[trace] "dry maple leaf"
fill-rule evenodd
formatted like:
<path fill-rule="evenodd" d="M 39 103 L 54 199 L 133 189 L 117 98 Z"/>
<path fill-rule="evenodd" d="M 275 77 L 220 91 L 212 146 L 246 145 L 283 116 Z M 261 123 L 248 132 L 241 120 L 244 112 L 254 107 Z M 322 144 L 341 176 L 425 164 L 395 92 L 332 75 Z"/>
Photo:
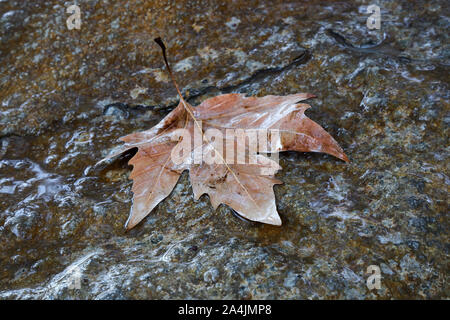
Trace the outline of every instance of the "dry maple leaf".
<path fill-rule="evenodd" d="M 311 106 L 298 102 L 315 96 L 307 93 L 303 93 L 284 96 L 248 97 L 241 94 L 226 94 L 207 99 L 198 106 L 194 108 L 184 100 L 171 72 L 166 56 L 165 47 L 160 38 L 154 40 L 161 46 L 166 66 L 180 97 L 180 104 L 154 127 L 146 131 L 133 133 L 119 139 L 125 142 L 120 151 L 108 156 L 105 160 L 125 152 L 133 148 L 138 148 L 138 152 L 128 163 L 134 166 L 130 178 L 134 180 L 132 190 L 134 195 L 131 213 L 126 225 L 128 230 L 135 226 L 152 211 L 154 207 L 171 193 L 183 171 L 188 169 L 195 199 L 206 193 L 215 209 L 222 203 L 228 205 L 239 214 L 250 220 L 281 226 L 281 221 L 277 212 L 273 185 L 282 183 L 273 176 L 280 168 L 277 162 L 270 158 L 267 153 L 274 153 L 283 151 L 320 152 L 327 153 L 348 162 L 347 157 L 334 139 L 319 125 L 307 117 L 303 112 Z M 267 133 L 267 144 L 260 142 L 255 150 L 248 136 L 259 130 Z M 240 148 L 236 148 L 238 140 L 244 136 L 244 142 Z M 224 151 L 217 147 L 219 141 L 221 146 L 229 146 Z M 244 162 L 232 161 L 240 157 Z M 231 129 L 236 135 L 227 135 Z M 212 137 L 209 131 L 216 134 Z"/>

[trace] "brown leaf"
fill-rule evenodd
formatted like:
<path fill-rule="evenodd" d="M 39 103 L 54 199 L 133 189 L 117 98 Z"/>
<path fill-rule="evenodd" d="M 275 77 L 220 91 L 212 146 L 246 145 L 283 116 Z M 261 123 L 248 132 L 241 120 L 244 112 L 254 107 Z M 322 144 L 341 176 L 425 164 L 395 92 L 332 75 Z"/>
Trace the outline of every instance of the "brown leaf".
<path fill-rule="evenodd" d="M 284 96 L 247 97 L 241 94 L 225 94 L 206 100 L 194 108 L 184 100 L 175 81 L 174 82 L 180 97 L 180 104 L 154 127 L 146 131 L 134 133 L 121 138 L 125 143 L 121 150 L 110 156 L 107 159 L 133 148 L 138 148 L 138 152 L 128 163 L 134 166 L 130 177 L 134 180 L 132 190 L 134 194 L 132 210 L 127 223 L 127 229 L 131 229 L 153 210 L 155 206 L 170 194 L 184 170 L 188 170 L 195 198 L 197 199 L 203 194 L 208 194 L 214 209 L 222 203 L 228 205 L 247 219 L 275 225 L 282 225 L 276 207 L 273 185 L 282 183 L 273 176 L 281 168 L 267 153 L 277 153 L 281 151 L 321 152 L 330 154 L 345 161 L 349 160 L 336 141 L 319 125 L 307 117 L 303 112 L 311 106 L 298 102 L 315 96 L 307 93 L 303 93 Z M 167 68 L 173 80 L 170 68 L 165 58 Z M 161 41 L 163 52 L 165 57 L 165 49 Z"/>

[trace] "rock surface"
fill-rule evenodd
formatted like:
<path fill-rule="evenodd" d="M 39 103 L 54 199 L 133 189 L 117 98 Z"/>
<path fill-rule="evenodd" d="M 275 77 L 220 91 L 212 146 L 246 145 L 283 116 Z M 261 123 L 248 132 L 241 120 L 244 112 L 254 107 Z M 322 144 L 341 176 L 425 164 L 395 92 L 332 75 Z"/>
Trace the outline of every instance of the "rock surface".
<path fill-rule="evenodd" d="M 329 1 L 185 1 L 80 1 L 82 29 L 68 30 L 66 8 L 73 3 L 16 1 L 0 2 L 0 82 L 0 298 L 5 299 L 166 299 L 173 298 L 300 299 L 347 298 L 352 299 L 407 298 L 424 299 L 449 297 L 448 277 L 449 223 L 448 219 L 449 105 L 449 75 L 448 3 L 444 1 L 378 1 L 381 8 L 381 30 L 369 30 L 366 25 L 368 1 L 343 2 Z M 92 166 L 118 144 L 116 138 L 154 125 L 176 105 L 177 97 L 164 68 L 158 46 L 151 39 L 161 35 L 169 48 L 169 58 L 180 86 L 191 103 L 196 104 L 209 97 L 226 92 L 241 92 L 256 96 L 310 92 L 318 95 L 307 114 L 335 137 L 351 160 L 348 164 L 321 154 L 283 153 L 279 159 L 283 170 L 276 175 L 285 184 L 274 187 L 283 227 L 249 223 L 236 218 L 225 205 L 214 212 L 206 196 L 195 202 L 186 173 L 173 191 L 139 226 L 125 234 L 124 225 L 128 215 L 132 196 L 127 155 L 105 168 L 96 169 Z M 370 264 L 381 269 L 381 288 L 370 290 L 366 284 Z"/>

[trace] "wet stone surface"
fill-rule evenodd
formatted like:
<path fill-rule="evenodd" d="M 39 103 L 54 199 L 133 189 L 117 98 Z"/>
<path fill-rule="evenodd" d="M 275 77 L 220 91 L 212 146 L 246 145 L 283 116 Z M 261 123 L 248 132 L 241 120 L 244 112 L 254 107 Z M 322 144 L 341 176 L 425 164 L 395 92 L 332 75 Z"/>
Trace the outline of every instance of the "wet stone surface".
<path fill-rule="evenodd" d="M 381 1 L 381 30 L 368 30 L 366 25 L 368 1 L 343 2 L 327 1 L 286 2 L 282 1 L 204 1 L 79 1 L 82 15 L 81 30 L 67 30 L 66 5 L 58 1 L 0 1 L 0 247 L 0 299 L 27 298 L 75 299 L 190 298 L 278 298 L 301 299 L 342 298 L 366 299 L 389 298 L 448 298 L 448 197 L 449 73 L 448 4 L 444 1 Z M 307 114 L 335 137 L 351 160 L 348 164 L 322 154 L 286 152 L 279 157 L 283 169 L 276 176 L 285 183 L 275 187 L 282 228 L 246 222 L 236 218 L 225 205 L 214 212 L 206 195 L 195 201 L 185 173 L 174 190 L 138 227 L 126 233 L 124 229 L 132 197 L 127 154 L 105 168 L 95 169 L 93 165 L 118 145 L 117 137 L 154 126 L 177 102 L 176 93 L 168 78 L 158 48 L 151 39 L 159 35 L 165 39 L 170 60 L 181 88 L 193 105 L 209 97 L 226 92 L 241 92 L 256 96 L 310 92 L 318 95 Z M 366 285 L 368 266 L 380 266 L 382 288 L 371 290 Z"/>

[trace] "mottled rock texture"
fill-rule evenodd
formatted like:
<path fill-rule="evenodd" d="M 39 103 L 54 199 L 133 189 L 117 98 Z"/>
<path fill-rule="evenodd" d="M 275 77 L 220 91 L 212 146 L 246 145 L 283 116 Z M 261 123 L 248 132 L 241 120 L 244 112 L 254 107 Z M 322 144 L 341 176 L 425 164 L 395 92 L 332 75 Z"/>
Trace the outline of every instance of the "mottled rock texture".
<path fill-rule="evenodd" d="M 368 1 L 146 1 L 78 1 L 81 11 L 81 30 L 68 30 L 66 25 L 68 1 L 0 1 L 0 293 L 0 298 L 100 299 L 219 298 L 256 299 L 322 299 L 327 298 L 378 299 L 405 298 L 424 299 L 449 297 L 448 275 L 449 225 L 448 217 L 449 159 L 449 9 L 447 1 L 377 1 L 381 8 L 381 30 L 369 30 L 366 25 Z M 185 95 L 193 105 L 220 93 L 239 92 L 260 96 L 309 92 L 317 95 L 306 114 L 334 136 L 351 160 L 348 164 L 322 154 L 283 153 L 279 159 L 283 170 L 276 176 L 285 183 L 274 188 L 283 227 L 249 223 L 236 218 L 225 205 L 214 212 L 206 195 L 195 202 L 187 176 L 183 175 L 174 191 L 137 227 L 126 234 L 124 228 L 132 198 L 127 155 L 108 166 L 97 169 L 92 166 L 118 144 L 118 137 L 153 126 L 176 105 L 178 98 L 166 72 L 159 49 L 151 39 L 161 35 L 169 48 L 169 59 Z M 369 290 L 366 284 L 370 264 L 381 267 L 381 289 Z"/>

